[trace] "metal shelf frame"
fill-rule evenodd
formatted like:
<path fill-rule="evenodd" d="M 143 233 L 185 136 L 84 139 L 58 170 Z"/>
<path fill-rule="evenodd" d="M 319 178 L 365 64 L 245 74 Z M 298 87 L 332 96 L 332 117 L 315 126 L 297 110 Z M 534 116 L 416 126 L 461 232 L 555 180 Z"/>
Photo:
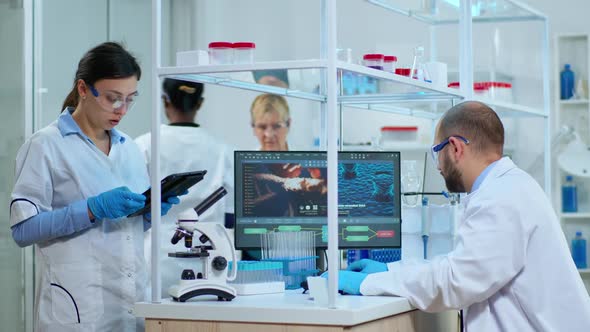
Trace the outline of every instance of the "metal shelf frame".
<path fill-rule="evenodd" d="M 436 87 L 431 84 L 361 66 L 338 61 L 336 56 L 337 40 L 337 0 L 320 0 L 320 60 L 266 62 L 243 65 L 200 66 L 186 67 L 161 67 L 161 32 L 162 20 L 161 0 L 152 0 L 152 74 L 154 78 L 173 77 L 234 88 L 264 92 L 317 101 L 320 105 L 320 122 L 321 132 L 326 134 L 320 140 L 320 149 L 327 151 L 328 178 L 328 223 L 329 289 L 328 308 L 335 308 L 338 291 L 338 242 L 337 199 L 338 195 L 337 178 L 337 152 L 341 147 L 336 143 L 341 137 L 341 118 L 342 106 L 435 119 L 440 118 L 441 112 L 425 110 L 416 110 L 411 107 L 394 105 L 413 101 L 437 103 L 442 102 L 454 104 L 457 100 L 473 100 L 473 41 L 472 24 L 479 22 L 505 22 L 539 20 L 544 22 L 543 39 L 543 110 L 536 110 L 525 106 L 488 100 L 483 101 L 499 108 L 507 114 L 518 114 L 524 116 L 541 117 L 545 118 L 544 158 L 545 190 L 550 196 L 551 188 L 551 161 L 549 153 L 550 142 L 549 103 L 549 59 L 548 24 L 546 16 L 526 5 L 514 0 L 497 0 L 512 10 L 516 15 L 472 16 L 473 0 L 460 0 L 453 17 L 441 18 L 422 12 L 401 8 L 390 3 L 395 0 L 364 0 L 369 3 L 383 8 L 397 14 L 410 17 L 430 25 L 458 24 L 460 47 L 459 58 L 460 90 Z M 289 69 L 300 70 L 320 68 L 319 83 L 320 88 L 318 93 L 274 87 L 238 80 L 221 74 L 271 69 Z M 347 71 L 410 88 L 404 93 L 365 95 L 340 95 L 339 73 Z M 159 169 L 161 96 L 159 84 L 152 84 L 152 141 L 151 168 L 152 202 L 160 202 L 160 173 Z M 159 268 L 160 204 L 152 204 L 152 244 L 151 248 L 152 302 L 160 302 L 161 278 Z M 434 32 L 431 28 L 431 45 L 433 45 Z"/>

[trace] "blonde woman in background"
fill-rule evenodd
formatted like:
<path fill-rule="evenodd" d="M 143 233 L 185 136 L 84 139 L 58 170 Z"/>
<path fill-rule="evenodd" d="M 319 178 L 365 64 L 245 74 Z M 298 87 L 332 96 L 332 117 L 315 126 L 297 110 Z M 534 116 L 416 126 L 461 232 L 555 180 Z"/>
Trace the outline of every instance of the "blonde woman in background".
<path fill-rule="evenodd" d="M 251 115 L 251 123 L 254 134 L 257 138 L 260 144 L 259 150 L 266 151 L 288 151 L 287 134 L 288 134 L 291 120 L 290 118 L 289 107 L 285 98 L 279 95 L 267 94 L 261 94 L 253 102 L 250 109 Z"/>

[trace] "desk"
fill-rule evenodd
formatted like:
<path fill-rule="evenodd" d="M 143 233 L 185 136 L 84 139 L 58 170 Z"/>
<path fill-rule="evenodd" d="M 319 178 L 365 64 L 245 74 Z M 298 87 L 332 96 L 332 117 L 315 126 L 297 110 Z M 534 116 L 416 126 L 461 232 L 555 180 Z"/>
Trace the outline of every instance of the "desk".
<path fill-rule="evenodd" d="M 348 331 L 360 332 L 377 331 L 418 331 L 415 320 L 418 313 L 405 298 L 378 296 L 338 296 L 336 309 L 330 309 L 316 305 L 307 294 L 292 291 L 288 291 L 283 294 L 240 296 L 229 302 L 217 302 L 216 298 L 198 297 L 182 304 L 169 299 L 163 299 L 161 303 L 140 302 L 135 305 L 135 316 L 146 318 L 146 332 L 178 331 L 183 332 L 209 331 L 222 332 L 254 331 L 259 332 L 277 332 L 312 331 L 325 332 Z"/>

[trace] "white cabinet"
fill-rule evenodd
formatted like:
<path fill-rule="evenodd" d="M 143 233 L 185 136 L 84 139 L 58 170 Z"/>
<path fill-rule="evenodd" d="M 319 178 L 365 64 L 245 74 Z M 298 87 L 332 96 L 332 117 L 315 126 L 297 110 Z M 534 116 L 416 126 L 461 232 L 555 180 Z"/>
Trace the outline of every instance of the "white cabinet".
<path fill-rule="evenodd" d="M 341 116 L 343 108 L 354 108 L 366 111 L 378 111 L 436 120 L 450 106 L 464 99 L 476 99 L 488 103 L 503 117 L 535 118 L 540 120 L 545 134 L 549 131 L 547 28 L 545 16 L 515 1 L 509 0 L 491 1 L 435 1 L 357 0 L 359 6 L 373 6 L 391 15 L 391 20 L 414 19 L 425 26 L 429 33 L 429 40 L 422 40 L 419 44 L 431 46 L 431 60 L 443 59 L 443 54 L 436 55 L 438 32 L 451 29 L 452 40 L 447 50 L 451 52 L 451 57 L 460 60 L 454 65 L 460 76 L 461 90 L 420 81 L 351 63 L 338 61 L 336 55 L 338 33 L 337 28 L 337 6 L 342 4 L 335 0 L 323 0 L 319 2 L 320 18 L 320 59 L 270 62 L 259 62 L 252 64 L 181 67 L 162 67 L 160 60 L 162 10 L 160 1 L 153 0 L 154 46 L 153 66 L 154 77 L 174 77 L 238 89 L 243 89 L 276 94 L 318 102 L 321 107 L 320 121 L 321 125 L 320 148 L 328 151 L 328 209 L 329 257 L 338 257 L 337 242 L 337 180 L 337 166 L 336 153 L 341 147 L 335 143 L 342 140 Z M 538 24 L 526 38 L 538 41 L 538 61 L 531 62 L 538 67 L 533 72 L 541 73 L 538 84 L 527 91 L 537 103 L 520 102 L 520 98 L 510 101 L 472 95 L 473 69 L 483 57 L 474 58 L 474 40 L 483 40 L 491 37 L 486 35 L 488 27 L 518 22 Z M 251 77 L 252 71 L 270 69 L 284 69 L 306 78 L 306 84 L 285 88 L 257 84 L 243 77 Z M 376 81 L 380 89 L 376 94 L 342 94 L 342 78 L 349 75 Z M 160 103 L 158 90 L 160 83 L 156 82 L 153 93 L 152 141 L 152 165 L 158 165 Z M 537 146 L 543 147 L 541 152 L 544 156 L 544 187 L 550 189 L 550 160 L 548 150 L 548 139 L 536 137 Z M 152 183 L 155 193 L 159 192 L 159 172 L 152 170 Z M 158 220 L 154 224 L 152 247 L 157 248 L 159 234 L 157 230 Z M 332 286 L 330 293 L 330 306 L 334 306 L 337 290 Z M 337 271 L 337 259 L 329 259 L 329 270 Z M 153 280 L 157 280 L 158 266 L 152 266 Z M 330 285 L 336 285 L 337 274 L 331 273 Z M 358 16 L 353 23 L 371 22 L 371 17 L 359 21 Z M 152 294 L 160 294 L 158 282 L 153 282 L 156 289 Z M 432 3 L 431 7 L 419 8 L 423 3 Z M 472 28 L 481 23 L 484 30 Z M 153 263 L 159 260 L 152 254 Z M 151 214 L 158 217 L 157 210 Z M 155 195 L 151 199 L 159 200 Z"/>
<path fill-rule="evenodd" d="M 588 80 L 590 76 L 590 37 L 585 34 L 556 35 L 554 43 L 555 51 L 554 69 L 555 73 L 555 122 L 557 130 L 553 143 L 555 156 L 558 166 L 561 158 L 567 158 L 568 144 L 578 136 L 585 148 L 590 146 L 590 104 L 588 98 Z M 573 174 L 557 166 L 554 173 L 556 194 L 554 201 L 559 214 L 561 223 L 568 242 L 571 248 L 571 241 L 577 231 L 581 231 L 586 239 L 590 239 L 590 174 L 584 176 L 580 173 L 574 174 L 573 179 L 577 186 L 578 202 L 578 211 L 563 213 L 563 209 L 561 189 L 567 175 Z M 560 76 L 565 64 L 569 64 L 575 76 L 573 89 L 575 94 L 569 99 L 561 99 L 561 83 Z M 579 270 L 590 293 L 590 269 Z M 588 167 L 590 172 L 590 165 L 579 165 L 579 170 Z M 581 154 L 587 153 L 590 159 L 590 151 L 586 149 Z"/>

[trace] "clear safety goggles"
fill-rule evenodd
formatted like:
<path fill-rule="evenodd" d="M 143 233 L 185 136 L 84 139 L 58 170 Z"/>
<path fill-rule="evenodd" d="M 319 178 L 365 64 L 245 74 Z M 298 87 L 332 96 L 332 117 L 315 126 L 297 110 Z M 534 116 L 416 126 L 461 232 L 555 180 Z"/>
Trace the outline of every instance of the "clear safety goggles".
<path fill-rule="evenodd" d="M 467 139 L 461 136 L 457 135 L 453 135 L 446 138 L 440 143 L 433 146 L 432 145 L 431 152 L 431 156 L 437 169 L 438 169 L 439 165 L 439 158 L 438 156 L 440 151 L 444 149 L 450 142 L 450 137 L 454 137 L 462 141 L 467 145 L 471 142 Z"/>
<path fill-rule="evenodd" d="M 135 98 L 139 95 L 138 92 L 136 92 L 126 97 L 120 94 L 113 92 L 107 91 L 99 93 L 99 91 L 92 85 L 88 84 L 90 90 L 93 95 L 96 99 L 100 106 L 104 109 L 111 112 L 121 111 L 125 107 L 126 111 L 129 112 L 136 102 Z"/>
<path fill-rule="evenodd" d="M 288 122 L 277 122 L 279 123 L 267 124 L 261 124 L 263 123 L 256 124 L 252 124 L 252 127 L 257 131 L 261 132 L 265 132 L 268 130 L 277 131 L 281 129 L 289 127 L 288 126 Z"/>

